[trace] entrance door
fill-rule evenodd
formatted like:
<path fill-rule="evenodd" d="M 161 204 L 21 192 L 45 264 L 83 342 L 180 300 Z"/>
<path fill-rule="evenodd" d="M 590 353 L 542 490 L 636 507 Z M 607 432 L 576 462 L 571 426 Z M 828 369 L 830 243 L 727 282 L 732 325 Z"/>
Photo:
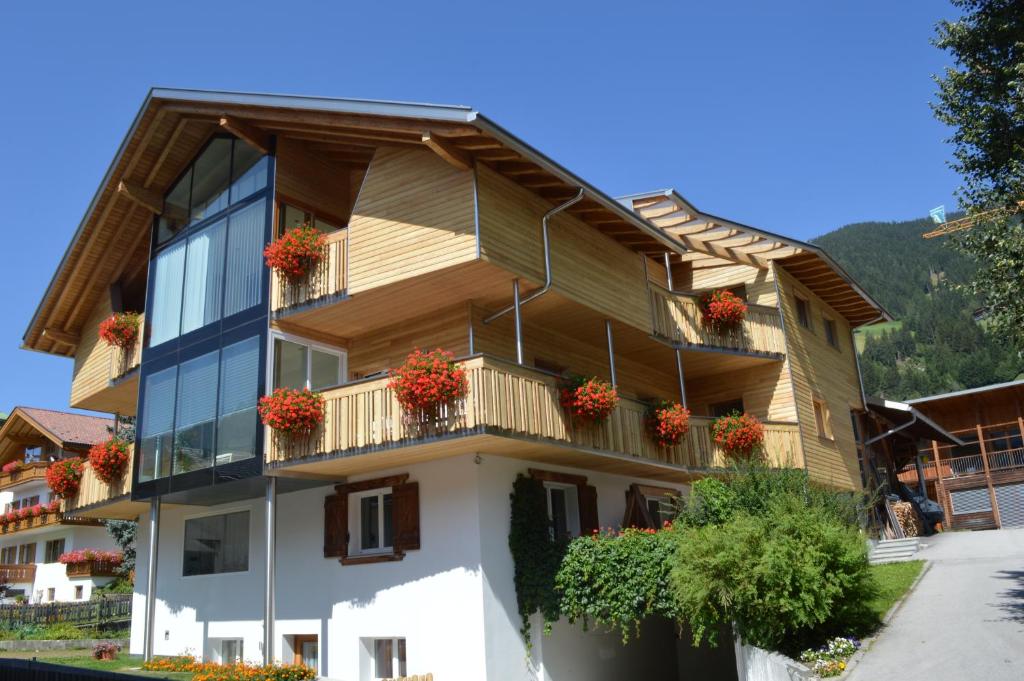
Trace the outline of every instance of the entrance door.
<path fill-rule="evenodd" d="M 1002 527 L 1024 527 L 1024 483 L 995 486 L 994 489 Z"/>
<path fill-rule="evenodd" d="M 295 635 L 293 644 L 294 654 L 294 663 L 303 665 L 318 672 L 318 641 L 316 635 Z"/>

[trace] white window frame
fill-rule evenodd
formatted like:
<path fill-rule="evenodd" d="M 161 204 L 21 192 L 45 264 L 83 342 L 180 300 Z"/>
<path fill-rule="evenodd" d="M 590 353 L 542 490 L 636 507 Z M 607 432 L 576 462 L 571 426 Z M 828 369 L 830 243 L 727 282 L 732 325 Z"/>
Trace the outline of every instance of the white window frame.
<path fill-rule="evenodd" d="M 235 662 L 245 662 L 244 651 L 244 638 L 223 638 L 218 640 L 217 654 L 222 664 L 231 664 Z M 238 648 L 238 656 L 234 659 L 228 659 L 224 652 L 225 644 L 237 644 Z"/>
<path fill-rule="evenodd" d="M 581 533 L 579 506 L 579 488 L 574 484 L 546 481 L 542 484 L 544 485 L 548 517 L 550 525 L 550 531 L 553 538 L 554 528 L 553 505 L 552 490 L 561 490 L 565 492 L 566 506 L 566 527 L 570 537 L 579 537 Z"/>
<path fill-rule="evenodd" d="M 321 343 L 296 335 L 274 330 L 269 335 L 269 341 L 266 383 L 271 392 L 276 388 L 274 382 L 275 343 L 278 339 L 304 346 L 310 351 L 314 350 L 327 354 L 336 355 L 340 360 L 340 367 L 339 371 L 341 382 L 337 385 L 343 385 L 349 382 L 348 376 L 347 349 Z M 311 352 L 307 353 L 305 387 L 311 390 L 312 356 Z"/>
<path fill-rule="evenodd" d="M 393 493 L 393 487 L 383 487 L 357 492 L 353 492 L 348 494 L 349 530 L 350 538 L 348 556 L 361 556 L 390 554 L 394 552 L 393 545 L 384 546 L 384 524 L 385 520 L 384 505 L 384 497 Z M 361 524 L 362 499 L 374 497 L 379 498 L 378 530 L 381 546 L 364 549 L 361 544 Z"/>

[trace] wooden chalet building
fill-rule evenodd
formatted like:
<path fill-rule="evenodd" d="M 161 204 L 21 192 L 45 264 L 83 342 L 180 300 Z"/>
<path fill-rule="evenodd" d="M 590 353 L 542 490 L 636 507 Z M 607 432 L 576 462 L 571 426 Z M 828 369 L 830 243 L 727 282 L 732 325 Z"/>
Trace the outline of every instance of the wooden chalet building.
<path fill-rule="evenodd" d="M 685 663 L 670 625 L 632 645 L 561 623 L 528 654 L 521 637 L 508 547 L 509 491 L 519 473 L 544 480 L 552 520 L 570 532 L 622 524 L 628 490 L 651 497 L 686 493 L 688 483 L 727 464 L 709 433 L 713 417 L 739 409 L 765 423 L 767 456 L 774 465 L 802 467 L 818 482 L 850 490 L 862 486 L 853 417 L 864 408 L 851 330 L 889 316 L 819 248 L 703 212 L 671 189 L 613 199 L 469 107 L 161 89 L 150 92 L 110 166 L 24 336 L 24 347 L 74 359 L 71 405 L 139 418 L 131 477 L 118 489 L 94 489 L 77 506 L 88 516 L 142 517 L 132 651 L 152 655 L 193 651 L 211 659 L 303 660 L 329 677 L 366 680 L 432 672 L 438 679 L 678 678 Z M 428 428 L 404 418 L 386 377 L 415 348 L 451 350 L 468 373 L 469 396 Z M 326 420 L 317 438 L 282 448 L 257 419 L 257 398 L 280 386 L 311 387 L 326 397 Z M 327 256 L 307 281 L 292 284 L 263 265 L 264 245 L 305 223 L 326 234 Z M 575 428 L 558 402 L 559 377 L 568 371 L 613 382 L 623 400 L 601 426 Z M 661 399 L 681 402 L 692 411 L 690 432 L 678 447 L 657 447 L 644 426 L 649 404 Z M 714 333 L 701 322 L 700 295 L 725 287 L 745 299 L 750 309 L 740 328 Z M 98 342 L 97 325 L 114 311 L 145 311 L 144 341 L 129 353 Z"/>

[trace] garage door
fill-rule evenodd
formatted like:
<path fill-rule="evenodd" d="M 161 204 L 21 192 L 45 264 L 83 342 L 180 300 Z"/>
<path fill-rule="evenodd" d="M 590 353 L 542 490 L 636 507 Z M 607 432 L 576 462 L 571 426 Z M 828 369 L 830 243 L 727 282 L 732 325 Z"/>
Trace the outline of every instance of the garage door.
<path fill-rule="evenodd" d="M 962 515 L 979 513 L 984 512 L 991 512 L 991 503 L 987 487 L 973 489 L 959 490 L 951 492 L 951 497 L 952 511 L 954 515 Z"/>
<path fill-rule="evenodd" d="M 1024 527 L 1024 484 L 1016 484 L 996 486 L 994 489 L 999 511 L 1002 527 Z"/>

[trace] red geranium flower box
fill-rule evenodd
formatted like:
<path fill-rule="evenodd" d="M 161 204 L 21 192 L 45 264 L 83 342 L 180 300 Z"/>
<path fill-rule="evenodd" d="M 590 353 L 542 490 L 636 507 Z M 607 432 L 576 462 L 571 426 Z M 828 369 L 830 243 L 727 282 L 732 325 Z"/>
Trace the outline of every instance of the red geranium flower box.
<path fill-rule="evenodd" d="M 316 431 L 325 418 L 325 400 L 321 393 L 306 389 L 278 388 L 270 395 L 262 397 L 259 402 L 258 411 L 263 423 L 277 432 L 290 437 L 306 436 Z"/>
<path fill-rule="evenodd" d="M 746 413 L 734 413 L 720 417 L 712 423 L 712 435 L 714 440 L 723 450 L 727 456 L 748 459 L 762 450 L 764 439 L 764 431 L 763 424 L 755 417 Z"/>
<path fill-rule="evenodd" d="M 743 300 L 729 290 L 715 290 L 709 294 L 705 294 L 701 299 L 701 310 L 704 324 L 717 331 L 727 330 L 735 327 L 741 323 L 745 317 L 748 309 Z"/>
<path fill-rule="evenodd" d="M 52 492 L 59 497 L 66 499 L 74 496 L 78 491 L 85 464 L 82 459 L 75 457 L 54 462 L 47 470 L 46 477 L 48 485 Z"/>
<path fill-rule="evenodd" d="M 663 447 L 670 447 L 678 445 L 689 430 L 689 423 L 690 411 L 678 403 L 663 402 L 660 406 L 654 408 L 649 423 L 650 430 L 657 444 Z"/>
<path fill-rule="evenodd" d="M 108 484 L 112 484 L 121 478 L 125 470 L 130 454 L 130 447 L 128 443 L 120 438 L 114 437 L 105 442 L 94 445 L 89 451 L 89 461 L 98 478 Z"/>
<path fill-rule="evenodd" d="M 109 345 L 124 349 L 133 348 L 138 339 L 141 317 L 140 313 L 133 312 L 114 313 L 99 324 L 99 337 Z"/>
<path fill-rule="evenodd" d="M 449 405 L 465 397 L 468 393 L 468 381 L 465 369 L 457 364 L 453 354 L 438 348 L 429 352 L 424 352 L 416 348 L 401 366 L 391 371 L 388 386 L 395 394 L 396 399 L 406 412 L 436 412 L 443 405 Z"/>
<path fill-rule="evenodd" d="M 288 231 L 272 243 L 265 247 L 264 256 L 266 264 L 282 275 L 289 283 L 296 284 L 301 282 L 326 255 L 326 242 L 323 234 L 308 224 Z"/>
<path fill-rule="evenodd" d="M 609 382 L 593 377 L 588 378 L 580 376 L 572 378 L 568 385 L 561 389 L 560 398 L 561 405 L 574 417 L 588 423 L 599 423 L 605 420 L 612 412 L 618 404 L 619 398 L 616 390 Z"/>

